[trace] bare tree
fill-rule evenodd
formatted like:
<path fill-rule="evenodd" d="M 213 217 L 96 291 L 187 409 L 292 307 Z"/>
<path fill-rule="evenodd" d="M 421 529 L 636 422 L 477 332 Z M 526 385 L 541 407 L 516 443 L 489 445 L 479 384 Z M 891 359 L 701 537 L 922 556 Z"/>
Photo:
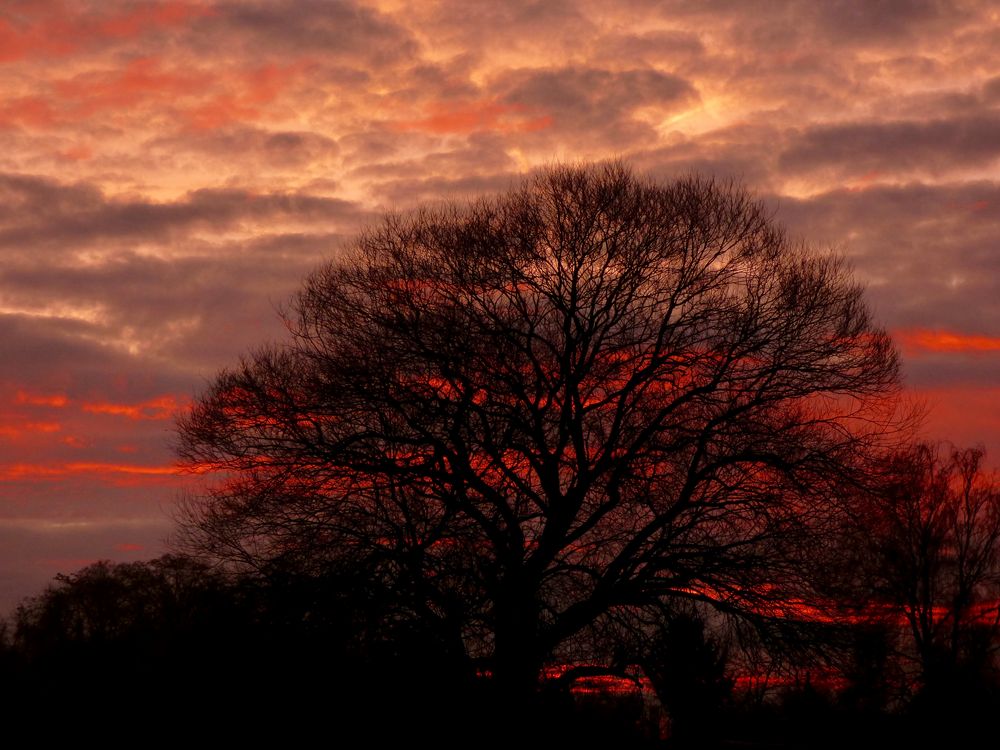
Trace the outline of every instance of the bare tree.
<path fill-rule="evenodd" d="M 909 633 L 910 652 L 918 664 L 922 683 L 934 689 L 950 689 L 958 678 L 967 678 L 986 667 L 1000 631 L 1000 483 L 995 473 L 984 469 L 982 449 L 955 449 L 921 442 L 891 456 L 882 488 L 861 517 L 863 546 L 868 552 L 867 576 L 863 585 L 871 594 L 870 609 L 887 609 L 887 614 L 901 619 Z"/>
<path fill-rule="evenodd" d="M 545 659 L 643 611 L 683 597 L 762 623 L 796 619 L 813 603 L 810 574 L 838 481 L 857 472 L 893 433 L 898 362 L 890 337 L 874 324 L 844 261 L 790 244 L 763 207 L 736 186 L 692 177 L 664 185 L 637 178 L 621 165 L 556 167 L 497 197 L 399 216 L 363 233 L 345 255 L 311 275 L 287 315 L 291 341 L 257 350 L 219 376 L 180 424 L 180 454 L 194 466 L 220 474 L 207 496 L 189 502 L 183 527 L 190 547 L 251 566 L 363 568 L 394 597 L 395 612 L 430 620 L 468 657 L 488 660 L 498 686 L 512 697 L 532 692 Z"/>

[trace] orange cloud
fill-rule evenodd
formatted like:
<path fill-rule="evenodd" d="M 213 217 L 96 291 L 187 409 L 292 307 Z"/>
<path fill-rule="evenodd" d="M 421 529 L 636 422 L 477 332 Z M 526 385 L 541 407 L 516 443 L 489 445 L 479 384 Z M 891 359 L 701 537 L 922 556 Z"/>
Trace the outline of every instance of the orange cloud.
<path fill-rule="evenodd" d="M 39 480 L 56 480 L 72 477 L 89 476 L 116 484 L 135 484 L 135 479 L 159 479 L 178 476 L 179 472 L 175 466 L 149 466 L 103 462 L 66 462 L 64 463 L 17 463 L 0 466 L 0 481 Z"/>
<path fill-rule="evenodd" d="M 28 433 L 51 433 L 60 431 L 62 428 L 61 424 L 57 422 L 32 422 L 28 422 L 12 423 L 8 423 L 0 425 L 0 436 L 9 440 L 15 440 L 23 436 Z"/>
<path fill-rule="evenodd" d="M 530 118 L 524 105 L 510 105 L 488 100 L 482 100 L 465 104 L 438 104 L 431 107 L 429 116 L 422 119 L 397 123 L 395 128 L 405 131 L 420 131 L 438 134 L 467 133 L 483 131 L 491 131 L 504 133 L 529 132 L 543 129 L 552 125 L 552 117 L 548 115 Z"/>
<path fill-rule="evenodd" d="M 42 128 L 77 125 L 80 120 L 102 113 L 119 111 L 133 114 L 138 107 L 160 107 L 196 130 L 212 129 L 235 122 L 260 118 L 268 104 L 272 104 L 299 75 L 311 68 L 312 62 L 300 61 L 284 65 L 274 64 L 220 72 L 214 70 L 165 68 L 158 58 L 146 57 L 132 60 L 120 69 L 87 71 L 66 79 L 52 81 L 50 96 L 33 95 L 10 98 L 0 103 L 0 127 L 16 126 Z M 59 154 L 65 160 L 87 159 L 93 155 L 90 147 L 82 146 Z"/>
<path fill-rule="evenodd" d="M 65 394 L 59 393 L 46 394 L 29 392 L 20 389 L 15 396 L 16 403 L 40 406 L 57 407 L 64 407 L 70 402 Z"/>
<path fill-rule="evenodd" d="M 175 412 L 187 403 L 171 395 L 163 395 L 143 402 L 128 404 L 101 401 L 97 402 L 84 402 L 81 407 L 83 411 L 96 414 L 103 414 L 123 416 L 135 420 L 163 420 L 172 418 Z"/>
<path fill-rule="evenodd" d="M 924 427 L 929 439 L 950 441 L 961 447 L 980 444 L 986 447 L 988 464 L 1000 470 L 1000 410 L 997 406 L 1000 402 L 1000 388 L 955 385 L 951 387 L 921 388 L 915 389 L 914 394 L 926 402 L 929 409 Z"/>
<path fill-rule="evenodd" d="M 160 475 L 177 473 L 177 469 L 172 466 L 138 466 L 134 464 L 116 464 L 98 461 L 75 461 L 70 463 L 58 464 L 14 464 L 3 470 L 3 478 L 31 476 L 60 476 L 66 474 L 91 474 L 95 473 Z"/>
<path fill-rule="evenodd" d="M 85 9 L 76 10 L 57 2 L 33 12 L 29 4 L 28 12 L 15 21 L 0 18 L 0 62 L 9 62 L 30 58 L 60 57 L 70 55 L 80 49 L 104 42 L 137 37 L 151 30 L 182 25 L 193 19 L 213 13 L 211 8 L 191 2 L 160 2 L 132 8 L 110 15 L 95 18 Z"/>
<path fill-rule="evenodd" d="M 895 336 L 906 353 L 916 355 L 923 353 L 972 353 L 977 354 L 1000 351 L 1000 337 L 995 337 L 973 334 L 967 334 L 942 330 L 910 329 L 896 332 Z"/>

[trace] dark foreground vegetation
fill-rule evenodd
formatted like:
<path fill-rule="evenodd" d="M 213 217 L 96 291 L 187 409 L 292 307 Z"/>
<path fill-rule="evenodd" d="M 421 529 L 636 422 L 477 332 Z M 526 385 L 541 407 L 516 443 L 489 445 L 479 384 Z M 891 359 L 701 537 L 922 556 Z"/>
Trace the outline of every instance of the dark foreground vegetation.
<path fill-rule="evenodd" d="M 415 740 L 443 745 L 683 746 L 836 747 L 858 739 L 952 743 L 989 723 L 997 705 L 995 649 L 1000 641 L 1000 491 L 980 452 L 914 443 L 916 418 L 900 396 L 898 356 L 888 333 L 875 324 L 844 260 L 790 242 L 763 206 L 738 187 L 694 177 L 663 186 L 613 165 L 551 168 L 504 196 L 386 219 L 308 279 L 286 313 L 290 340 L 261 347 L 219 375 L 179 423 L 179 455 L 208 478 L 203 494 L 185 503 L 177 539 L 185 555 L 129 565 L 98 564 L 63 579 L 19 610 L 5 635 L 3 684 L 12 717 L 40 726 L 247 741 L 325 737 L 329 744 Z"/>
<path fill-rule="evenodd" d="M 100 562 L 58 579 L 40 595 L 24 602 L 6 624 L 0 660 L 0 681 L 8 728 L 27 727 L 42 737 L 93 736 L 139 743 L 153 739 L 292 742 L 322 735 L 335 747 L 343 738 L 360 735 L 375 743 L 432 740 L 440 746 L 537 746 L 551 743 L 622 747 L 839 747 L 862 739 L 924 746 L 958 741 L 991 729 L 1000 706 L 1000 684 L 994 658 L 995 621 L 967 625 L 963 638 L 990 646 L 962 652 L 952 663 L 944 652 L 932 672 L 922 672 L 910 632 L 893 617 L 816 629 L 807 660 L 793 661 L 780 652 L 747 651 L 733 633 L 714 632 L 697 614 L 679 612 L 659 625 L 641 653 L 621 654 L 621 665 L 554 665 L 530 702 L 512 707 L 484 671 L 470 672 L 463 655 L 451 653 L 440 635 L 417 621 L 386 610 L 389 600 L 366 581 L 344 577 L 232 577 L 183 556 L 167 556 L 147 562 L 120 564 Z"/>

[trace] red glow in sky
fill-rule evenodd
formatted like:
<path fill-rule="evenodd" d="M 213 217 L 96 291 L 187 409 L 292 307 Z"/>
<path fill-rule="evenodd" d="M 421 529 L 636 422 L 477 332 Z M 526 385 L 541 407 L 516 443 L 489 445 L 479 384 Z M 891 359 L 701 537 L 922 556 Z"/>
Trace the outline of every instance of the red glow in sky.
<path fill-rule="evenodd" d="M 249 347 L 284 333 L 275 311 L 308 272 L 382 211 L 505 189 L 523 173 L 555 161 L 625 157 L 640 171 L 664 180 L 693 171 L 740 179 L 766 200 L 794 236 L 848 255 L 881 323 L 894 332 L 904 356 L 906 384 L 930 406 L 928 437 L 985 446 L 1000 464 L 1000 138 L 1000 13 L 993 2 L 816 3 L 811 0 L 723 2 L 401 2 L 258 0 L 236 3 L 117 0 L 12 0 L 0 8 L 0 334 L 0 612 L 72 562 L 158 555 L 183 478 L 172 474 L 171 419 L 216 371 Z"/>

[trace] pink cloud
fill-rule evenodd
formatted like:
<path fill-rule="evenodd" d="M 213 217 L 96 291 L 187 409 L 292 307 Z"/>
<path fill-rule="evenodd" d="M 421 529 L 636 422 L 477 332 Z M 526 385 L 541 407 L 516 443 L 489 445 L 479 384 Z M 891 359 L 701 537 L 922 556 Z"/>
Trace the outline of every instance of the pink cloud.
<path fill-rule="evenodd" d="M 97 73 L 86 73 L 52 84 L 58 100 L 64 101 L 75 117 L 88 116 L 104 110 L 125 108 L 150 100 L 168 100 L 175 97 L 189 95 L 202 89 L 205 84 L 204 74 L 163 70 L 158 60 L 151 58 L 141 58 L 129 62 L 124 69 Z"/>
<path fill-rule="evenodd" d="M 93 149 L 85 144 L 77 144 L 59 152 L 58 157 L 62 160 L 70 162 L 84 161 L 93 158 L 94 154 Z"/>
<path fill-rule="evenodd" d="M 310 65 L 306 60 L 286 65 L 270 64 L 233 74 L 218 82 L 223 91 L 212 96 L 205 102 L 185 110 L 183 116 L 194 130 L 210 130 L 234 123 L 258 119 L 262 115 L 264 105 L 272 104 Z"/>
<path fill-rule="evenodd" d="M 0 105 L 0 127 L 25 126 L 39 128 L 51 128 L 61 120 L 61 115 L 48 98 L 39 96 L 24 96 L 7 99 Z"/>

